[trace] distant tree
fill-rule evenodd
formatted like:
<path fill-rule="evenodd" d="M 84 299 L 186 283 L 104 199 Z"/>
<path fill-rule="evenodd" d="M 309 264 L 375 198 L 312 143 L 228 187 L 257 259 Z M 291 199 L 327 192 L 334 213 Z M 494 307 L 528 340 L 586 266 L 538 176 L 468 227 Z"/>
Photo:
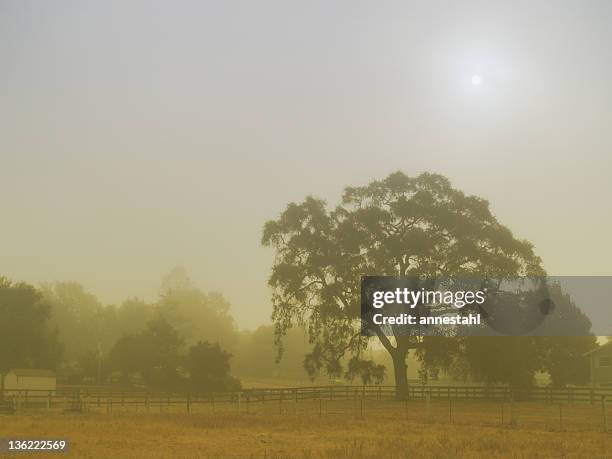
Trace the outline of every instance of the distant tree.
<path fill-rule="evenodd" d="M 277 360 L 277 351 L 275 345 L 275 334 L 273 325 L 263 325 L 252 331 L 243 331 L 240 335 L 238 344 L 234 351 L 233 366 L 236 375 L 264 378 L 279 378 L 297 380 L 303 380 L 309 377 L 303 363 L 305 357 L 311 350 L 303 328 L 294 328 L 288 331 L 283 340 L 284 358 Z"/>
<path fill-rule="evenodd" d="M 130 377 L 136 373 L 142 376 L 146 368 L 146 363 L 149 359 L 147 355 L 150 351 L 146 348 L 145 341 L 141 334 L 126 334 L 119 338 L 110 351 L 108 359 L 112 370 L 119 372 L 122 382 L 127 385 L 130 381 Z"/>
<path fill-rule="evenodd" d="M 86 291 L 82 285 L 74 282 L 58 282 L 51 284 L 44 284 L 41 289 L 45 299 L 51 306 L 50 324 L 58 330 L 60 340 L 65 348 L 64 358 L 73 364 L 84 351 L 95 351 L 101 343 L 103 330 L 100 318 L 103 306 L 94 295 Z M 117 338 L 113 337 L 112 342 Z M 111 343 L 104 343 L 105 346 Z"/>
<path fill-rule="evenodd" d="M 550 286 L 550 294 L 555 306 L 555 314 L 550 318 L 553 322 L 549 324 L 551 332 L 545 343 L 545 353 L 543 361 L 542 370 L 549 373 L 552 385 L 557 387 L 569 384 L 584 384 L 588 382 L 590 374 L 589 359 L 584 354 L 597 347 L 597 339 L 591 332 L 591 321 L 574 302 L 568 294 L 562 290 L 560 285 L 556 283 Z"/>
<path fill-rule="evenodd" d="M 426 337 L 425 341 L 428 345 L 419 350 L 417 354 L 424 368 L 442 368 L 456 378 L 469 378 L 489 384 L 502 383 L 520 391 L 530 388 L 534 382 L 535 374 L 540 371 L 549 373 L 553 386 L 586 383 L 589 376 L 589 363 L 584 354 L 597 346 L 596 337 L 591 334 L 591 323 L 589 319 L 562 289 L 558 283 L 547 283 L 548 296 L 554 304 L 554 314 L 550 315 L 538 326 L 538 336 L 504 336 Z"/>
<path fill-rule="evenodd" d="M 147 324 L 147 328 L 141 335 L 143 342 L 143 347 L 146 351 L 141 364 L 144 379 L 151 387 L 160 388 L 167 388 L 176 387 L 180 382 L 179 372 L 181 348 L 183 344 L 183 340 L 176 329 L 164 318 L 160 317 L 159 319 L 152 320 Z"/>
<path fill-rule="evenodd" d="M 331 374 L 341 374 L 340 360 L 347 354 L 361 360 L 369 338 L 360 334 L 360 277 L 366 275 L 414 276 L 425 279 L 459 276 L 477 276 L 498 277 L 543 274 L 540 259 L 534 254 L 530 243 L 516 239 L 508 229 L 500 224 L 490 211 L 487 201 L 452 188 L 448 180 L 443 176 L 425 173 L 413 178 L 397 172 L 380 181 L 375 181 L 366 186 L 345 188 L 341 205 L 328 212 L 324 201 L 310 197 L 300 204 L 290 203 L 278 219 L 265 224 L 261 244 L 275 248 L 276 256 L 269 282 L 273 290 L 273 318 L 279 343 L 288 329 L 297 324 L 306 324 L 313 347 L 308 368 L 313 373 L 323 370 Z M 424 347 L 423 338 L 418 336 L 390 336 L 380 327 L 371 324 L 371 328 L 393 360 L 397 399 L 406 398 L 408 388 L 406 358 L 410 350 Z"/>
<path fill-rule="evenodd" d="M 55 369 L 60 361 L 63 349 L 58 339 L 57 332 L 49 328 L 49 321 L 51 314 L 51 306 L 41 293 L 30 285 L 23 283 L 14 283 L 5 278 L 0 278 L 0 369 L 16 368 L 32 368 Z"/>
<path fill-rule="evenodd" d="M 194 284 L 187 271 L 184 267 L 175 267 L 163 277 L 159 292 L 162 297 L 167 295 L 174 291 L 189 291 L 195 288 Z"/>
<path fill-rule="evenodd" d="M 189 378 L 192 389 L 199 392 L 208 391 L 218 391 L 239 389 L 240 385 L 239 381 L 230 375 L 230 362 L 231 354 L 222 350 L 219 344 L 211 344 L 201 341 L 190 347 L 186 359 L 185 367 L 189 374 Z"/>
<path fill-rule="evenodd" d="M 179 387 L 181 383 L 180 371 L 181 361 L 181 350 L 183 341 L 176 329 L 171 326 L 165 318 L 161 317 L 148 322 L 146 330 L 138 334 L 125 335 L 119 339 L 110 352 L 110 362 L 113 369 L 120 372 L 124 381 L 128 380 L 130 375 L 137 373 L 141 375 L 144 381 L 149 387 L 157 389 L 166 389 Z"/>
<path fill-rule="evenodd" d="M 58 282 L 51 284 L 43 284 L 42 290 L 44 297 L 52 305 L 50 323 L 58 329 L 59 339 L 65 345 L 64 364 L 67 372 L 74 373 L 78 365 L 82 364 L 84 356 L 98 353 L 107 354 L 122 335 L 129 334 L 138 334 L 146 328 L 146 324 L 157 315 L 155 306 L 134 298 L 126 300 L 120 306 L 108 305 L 103 305 L 96 296 L 89 292 L 80 284 L 73 282 Z M 78 372 L 73 375 L 78 378 Z"/>
<path fill-rule="evenodd" d="M 156 307 L 137 298 L 131 298 L 124 301 L 121 305 L 116 308 L 116 331 L 119 337 L 126 334 L 136 334 L 144 331 L 148 322 L 156 318 L 157 314 Z"/>
<path fill-rule="evenodd" d="M 590 367 L 589 359 L 584 354 L 598 346 L 596 336 L 586 336 L 569 336 L 549 337 L 547 341 L 546 355 L 542 369 L 550 375 L 552 385 L 556 387 L 564 386 L 568 384 L 575 384 L 579 385 L 588 383 L 590 375 Z"/>
<path fill-rule="evenodd" d="M 203 337 L 213 342 L 218 342 L 226 349 L 233 351 L 238 339 L 238 332 L 234 319 L 230 313 L 230 304 L 220 293 L 214 292 L 206 293 L 195 287 L 183 269 L 175 269 L 164 279 L 159 300 L 157 304 L 157 310 L 184 338 L 187 344 L 195 344 Z"/>
<path fill-rule="evenodd" d="M 76 384 L 104 384 L 107 380 L 110 371 L 107 358 L 99 351 L 87 350 L 81 354 L 73 364 L 68 364 L 63 367 L 62 372 L 64 377 L 68 382 Z"/>
<path fill-rule="evenodd" d="M 528 389 L 533 385 L 535 373 L 542 367 L 545 353 L 544 341 L 541 337 L 521 336 L 480 336 L 464 338 L 459 341 L 462 346 L 463 357 L 468 363 L 471 376 L 477 381 L 482 381 L 488 384 L 501 383 L 507 384 L 512 388 L 516 390 Z"/>

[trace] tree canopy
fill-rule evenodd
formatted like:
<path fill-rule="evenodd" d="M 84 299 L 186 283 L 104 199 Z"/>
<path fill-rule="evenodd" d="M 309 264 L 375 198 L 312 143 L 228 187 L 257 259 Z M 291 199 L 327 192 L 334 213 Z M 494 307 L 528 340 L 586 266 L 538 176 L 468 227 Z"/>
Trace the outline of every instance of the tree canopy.
<path fill-rule="evenodd" d="M 45 299 L 41 293 L 32 286 L 25 283 L 14 283 L 5 278 L 0 278 L 0 369 L 16 368 L 41 368 L 54 369 L 61 360 L 63 349 L 58 338 L 57 332 L 49 327 L 49 320 L 51 316 L 51 306 Z"/>
<path fill-rule="evenodd" d="M 300 204 L 290 203 L 278 219 L 266 222 L 261 244 L 275 248 L 276 256 L 269 282 L 273 290 L 273 317 L 279 342 L 288 329 L 297 324 L 306 324 L 313 347 L 308 367 L 312 373 L 322 370 L 336 374 L 341 372 L 339 362 L 346 353 L 359 360 L 368 344 L 368 337 L 360 335 L 360 278 L 366 275 L 413 276 L 424 279 L 437 277 L 470 276 L 492 277 L 542 275 L 544 271 L 529 242 L 515 238 L 510 230 L 498 222 L 485 200 L 454 189 L 444 176 L 427 173 L 412 178 L 399 171 L 384 179 L 359 187 L 346 187 L 340 204 L 330 211 L 323 200 L 308 197 Z M 398 399 L 405 397 L 407 389 L 406 370 L 406 356 L 409 350 L 423 347 L 423 337 L 413 335 L 388 337 L 379 327 L 375 334 L 393 359 Z"/>

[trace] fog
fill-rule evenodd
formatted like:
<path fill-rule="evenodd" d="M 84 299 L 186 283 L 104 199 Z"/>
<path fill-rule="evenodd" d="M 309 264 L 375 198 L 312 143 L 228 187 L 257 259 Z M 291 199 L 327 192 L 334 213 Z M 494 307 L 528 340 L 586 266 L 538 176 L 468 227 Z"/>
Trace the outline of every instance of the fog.
<path fill-rule="evenodd" d="M 454 6 L 444 2 L 249 2 L 38 2 L 0 1 L 0 192 L 3 198 L 0 249 L 2 275 L 29 282 L 76 281 L 105 303 L 119 303 L 132 296 L 156 300 L 161 277 L 175 266 L 184 266 L 200 289 L 221 291 L 229 301 L 238 326 L 251 329 L 270 322 L 270 292 L 266 285 L 274 253 L 260 246 L 263 222 L 277 217 L 287 204 L 313 194 L 337 205 L 344 186 L 365 184 L 398 169 L 412 176 L 426 170 L 449 176 L 454 186 L 489 200 L 495 215 L 519 237 L 532 241 L 548 272 L 555 275 L 609 275 L 612 224 L 610 170 L 612 99 L 609 82 L 612 78 L 612 5 L 608 2 L 479 2 Z M 471 84 L 472 75 L 482 76 L 478 88 Z"/>

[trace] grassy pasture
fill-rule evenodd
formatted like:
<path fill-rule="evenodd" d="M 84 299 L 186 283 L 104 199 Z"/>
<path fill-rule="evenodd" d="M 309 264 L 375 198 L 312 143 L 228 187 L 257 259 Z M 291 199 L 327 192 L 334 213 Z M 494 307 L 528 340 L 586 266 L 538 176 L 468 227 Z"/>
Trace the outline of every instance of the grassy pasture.
<path fill-rule="evenodd" d="M 531 402 L 513 404 L 470 400 L 450 402 L 441 400 L 432 401 L 428 409 L 425 401 L 412 401 L 405 404 L 390 401 L 362 400 L 310 400 L 243 405 L 217 405 L 213 414 L 211 406 L 194 406 L 189 414 L 177 406 L 150 407 L 149 412 L 138 411 L 132 406 L 116 407 L 111 415 L 93 409 L 84 414 L 64 414 L 40 411 L 0 417 L 0 438 L 65 438 L 71 442 L 71 451 L 65 456 L 80 457 L 267 457 L 271 458 L 404 457 L 445 457 L 452 456 L 481 457 L 605 457 L 610 454 L 611 433 L 603 433 L 601 407 L 586 404 L 561 406 Z"/>

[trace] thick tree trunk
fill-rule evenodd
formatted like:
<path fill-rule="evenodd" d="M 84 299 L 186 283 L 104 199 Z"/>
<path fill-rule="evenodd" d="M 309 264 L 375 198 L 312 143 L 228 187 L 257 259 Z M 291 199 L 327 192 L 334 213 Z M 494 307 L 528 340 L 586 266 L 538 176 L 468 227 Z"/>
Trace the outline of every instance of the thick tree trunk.
<path fill-rule="evenodd" d="M 391 354 L 394 366 L 394 373 L 396 390 L 395 391 L 396 400 L 403 400 L 407 399 L 408 395 L 407 365 L 406 363 L 407 351 L 404 351 L 395 349 Z"/>

